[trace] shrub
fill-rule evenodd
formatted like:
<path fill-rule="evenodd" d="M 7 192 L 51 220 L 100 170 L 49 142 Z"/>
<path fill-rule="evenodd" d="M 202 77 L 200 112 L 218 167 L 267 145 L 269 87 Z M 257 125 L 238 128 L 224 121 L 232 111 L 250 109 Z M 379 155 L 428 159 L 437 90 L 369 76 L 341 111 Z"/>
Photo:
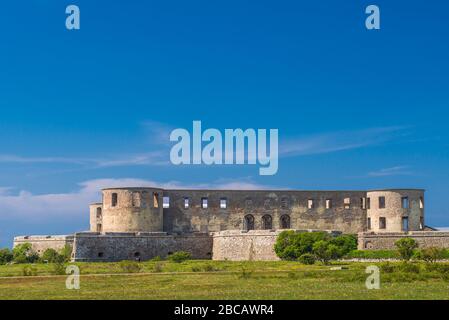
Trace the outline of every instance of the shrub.
<path fill-rule="evenodd" d="M 62 257 L 64 262 L 69 262 L 71 259 L 72 252 L 73 250 L 72 246 L 68 245 L 65 245 L 60 252 L 60 254 Z"/>
<path fill-rule="evenodd" d="M 149 261 L 155 262 L 162 261 L 162 258 L 159 256 L 157 256 L 153 258 Z"/>
<path fill-rule="evenodd" d="M 174 253 L 168 257 L 169 260 L 176 263 L 180 263 L 185 261 L 191 259 L 191 254 L 187 252 L 183 251 L 179 251 Z"/>
<path fill-rule="evenodd" d="M 64 275 L 66 270 L 65 266 L 63 262 L 58 262 L 53 265 L 53 274 L 58 275 Z"/>
<path fill-rule="evenodd" d="M 385 263 L 380 264 L 380 268 L 381 272 L 388 273 L 393 273 L 395 270 L 395 266 L 389 262 L 385 262 Z"/>
<path fill-rule="evenodd" d="M 353 251 L 357 249 L 357 236 L 355 235 L 341 235 L 330 239 L 330 243 L 336 245 L 338 248 L 338 257 L 342 257 Z"/>
<path fill-rule="evenodd" d="M 13 261 L 17 263 L 33 263 L 38 262 L 39 258 L 38 254 L 34 251 L 33 252 L 32 247 L 30 243 L 25 243 L 15 247 L 13 250 Z"/>
<path fill-rule="evenodd" d="M 161 273 L 163 272 L 163 268 L 164 264 L 161 262 L 156 262 L 153 268 L 153 272 L 157 273 Z M 194 272 L 196 272 L 195 270 Z"/>
<path fill-rule="evenodd" d="M 301 255 L 298 260 L 301 263 L 307 265 L 311 265 L 315 264 L 316 260 L 316 259 L 314 255 L 309 253 L 304 253 L 306 254 Z"/>
<path fill-rule="evenodd" d="M 328 241 L 320 240 L 313 245 L 313 252 L 318 260 L 325 264 L 327 264 L 330 260 L 338 258 L 339 250 L 337 246 L 333 244 Z"/>
<path fill-rule="evenodd" d="M 47 249 L 46 249 L 42 255 L 41 260 L 43 261 L 47 261 L 50 263 L 60 263 L 64 262 L 64 257 L 55 250 L 51 248 Z"/>
<path fill-rule="evenodd" d="M 357 238 L 353 235 L 341 235 L 333 238 L 330 234 L 323 232 L 308 232 L 300 233 L 290 230 L 281 233 L 278 237 L 274 248 L 277 255 L 280 259 L 294 261 L 299 259 L 302 255 L 314 253 L 314 245 L 320 241 L 324 241 L 328 243 L 328 252 L 331 256 L 330 259 L 334 259 L 342 257 L 357 248 Z"/>
<path fill-rule="evenodd" d="M 400 256 L 403 260 L 407 261 L 411 259 L 415 251 L 415 250 L 418 246 L 417 241 L 412 238 L 403 238 L 399 240 L 395 243 L 395 244 L 398 250 Z"/>
<path fill-rule="evenodd" d="M 424 248 L 418 251 L 417 258 L 424 261 L 428 263 L 435 263 L 436 261 L 444 258 L 446 253 L 446 250 L 441 248 L 433 247 L 429 247 L 431 248 Z"/>
<path fill-rule="evenodd" d="M 121 261 L 119 264 L 120 268 L 126 273 L 137 273 L 141 271 L 142 267 L 139 263 L 135 261 L 131 261 L 125 260 L 126 261 Z"/>
<path fill-rule="evenodd" d="M 6 248 L 2 249 L 0 249 L 0 265 L 6 264 L 12 261 L 13 259 L 13 255 L 10 249 Z"/>
<path fill-rule="evenodd" d="M 37 274 L 37 268 L 33 266 L 24 266 L 22 270 L 23 277 L 24 276 L 36 276 Z"/>
<path fill-rule="evenodd" d="M 399 270 L 406 273 L 418 273 L 420 272 L 420 268 L 419 265 L 412 263 L 404 262 L 399 265 Z"/>
<path fill-rule="evenodd" d="M 345 255 L 345 258 L 352 259 L 394 259 L 399 258 L 399 253 L 395 250 L 354 250 Z"/>

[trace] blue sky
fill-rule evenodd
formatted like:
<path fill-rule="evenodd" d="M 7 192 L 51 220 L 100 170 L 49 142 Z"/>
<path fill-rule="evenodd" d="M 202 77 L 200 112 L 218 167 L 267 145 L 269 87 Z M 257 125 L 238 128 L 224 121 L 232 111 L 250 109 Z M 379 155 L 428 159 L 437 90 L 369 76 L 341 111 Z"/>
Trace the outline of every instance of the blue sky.
<path fill-rule="evenodd" d="M 14 234 L 61 234 L 88 229 L 88 202 L 100 200 L 98 189 L 104 186 L 131 184 L 156 184 L 160 186 L 321 189 L 425 188 L 427 225 L 448 227 L 447 200 L 449 173 L 449 43 L 448 2 L 435 1 L 430 5 L 423 1 L 319 1 L 315 3 L 296 1 L 127 1 L 15 1 L 2 4 L 0 23 L 3 38 L 0 42 L 0 246 L 10 246 Z M 168 134 L 173 128 L 191 128 L 193 120 L 201 120 L 204 128 L 278 128 L 281 151 L 278 175 L 260 177 L 256 166 L 174 166 L 167 163 L 170 146 Z M 381 31 L 367 31 L 364 25 L 365 6 L 376 3 L 381 9 Z M 65 6 L 77 4 L 81 11 L 81 30 L 69 31 L 65 28 Z"/>

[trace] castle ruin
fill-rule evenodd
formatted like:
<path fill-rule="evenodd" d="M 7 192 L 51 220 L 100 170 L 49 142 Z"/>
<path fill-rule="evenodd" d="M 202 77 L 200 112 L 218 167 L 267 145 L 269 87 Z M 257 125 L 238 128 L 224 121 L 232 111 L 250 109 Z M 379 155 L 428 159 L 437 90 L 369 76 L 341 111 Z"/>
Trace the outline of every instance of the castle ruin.
<path fill-rule="evenodd" d="M 156 188 L 109 188 L 102 190 L 103 202 L 90 204 L 90 230 L 67 236 L 23 236 L 14 238 L 14 246 L 28 241 L 39 254 L 47 248 L 60 248 L 66 244 L 73 246 L 72 260 L 77 261 L 96 261 L 147 260 L 157 256 L 165 257 L 177 251 L 189 251 L 193 258 L 223 260 L 277 260 L 273 247 L 278 234 L 284 230 L 294 230 L 298 232 L 321 231 L 336 233 L 358 234 L 359 249 L 385 249 L 394 247 L 394 242 L 401 237 L 410 236 L 416 238 L 421 246 L 436 246 L 449 247 L 449 233 L 436 231 L 425 226 L 424 205 L 424 189 L 397 189 L 362 191 L 301 191 L 279 190 L 171 190 Z"/>

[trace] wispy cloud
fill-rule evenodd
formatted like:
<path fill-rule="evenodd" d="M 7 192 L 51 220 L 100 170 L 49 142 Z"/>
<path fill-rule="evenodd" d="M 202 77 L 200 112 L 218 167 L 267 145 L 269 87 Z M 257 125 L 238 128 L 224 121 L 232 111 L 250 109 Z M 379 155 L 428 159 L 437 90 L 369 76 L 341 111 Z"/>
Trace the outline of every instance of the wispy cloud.
<path fill-rule="evenodd" d="M 98 202 L 101 198 L 101 189 L 112 187 L 156 187 L 170 189 L 218 189 L 222 190 L 226 189 L 241 190 L 253 189 L 257 190 L 268 189 L 273 189 L 273 186 L 262 185 L 252 182 L 246 178 L 234 180 L 220 180 L 210 183 L 187 184 L 177 181 L 172 181 L 162 182 L 140 179 L 127 178 L 123 179 L 99 179 L 91 180 L 80 183 L 78 189 L 72 192 L 65 193 L 35 194 L 24 190 L 14 193 L 12 192 L 13 188 L 0 188 L 0 218 L 12 218 L 19 222 L 22 220 L 53 221 L 59 217 L 88 220 L 88 205 L 93 202 Z"/>
<path fill-rule="evenodd" d="M 285 140 L 280 142 L 280 156 L 288 157 L 289 156 L 299 156 L 319 154 L 336 152 L 360 148 L 369 146 L 378 145 L 391 141 L 409 134 L 406 131 L 407 127 L 399 126 L 393 126 L 391 127 L 385 127 L 373 128 L 355 131 L 339 131 L 335 132 L 312 135 Z"/>
<path fill-rule="evenodd" d="M 393 167 L 385 168 L 370 172 L 368 174 L 369 177 L 383 177 L 388 176 L 407 175 L 411 175 L 412 173 L 409 166 L 395 166 Z"/>

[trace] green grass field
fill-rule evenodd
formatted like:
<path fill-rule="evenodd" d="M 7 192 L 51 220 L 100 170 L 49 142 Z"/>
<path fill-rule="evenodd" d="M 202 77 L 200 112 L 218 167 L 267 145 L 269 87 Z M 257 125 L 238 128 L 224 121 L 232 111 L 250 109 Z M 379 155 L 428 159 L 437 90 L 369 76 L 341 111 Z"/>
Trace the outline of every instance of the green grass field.
<path fill-rule="evenodd" d="M 368 290 L 365 286 L 367 263 L 339 263 L 346 268 L 342 270 L 331 270 L 336 264 L 329 266 L 317 265 L 307 266 L 294 262 L 237 262 L 191 261 L 180 263 L 164 262 L 143 262 L 139 273 L 125 274 L 119 263 L 77 263 L 81 271 L 81 290 L 68 290 L 65 286 L 66 276 L 56 276 L 53 264 L 34 264 L 33 276 L 23 276 L 24 265 L 16 265 L 0 266 L 0 299 L 185 299 L 192 300 L 213 299 L 218 300 L 235 299 L 239 300 L 252 299 L 449 299 L 449 280 L 440 273 L 426 270 L 423 265 L 419 264 L 420 270 L 411 272 L 395 271 L 381 274 L 381 290 Z"/>

